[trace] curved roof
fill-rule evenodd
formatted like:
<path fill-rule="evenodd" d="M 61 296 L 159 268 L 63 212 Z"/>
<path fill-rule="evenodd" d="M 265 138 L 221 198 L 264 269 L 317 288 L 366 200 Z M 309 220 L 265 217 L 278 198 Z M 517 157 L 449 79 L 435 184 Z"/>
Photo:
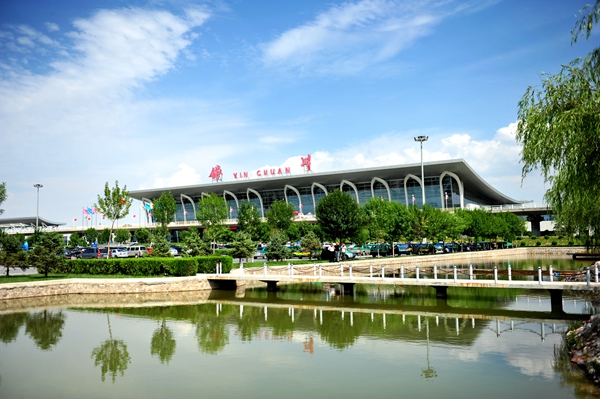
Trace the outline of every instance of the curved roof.
<path fill-rule="evenodd" d="M 355 183 L 360 182 L 370 182 L 373 177 L 378 177 L 387 181 L 397 179 L 402 179 L 409 174 L 421 176 L 421 163 L 412 164 L 316 173 L 310 173 L 253 179 L 240 179 L 232 181 L 219 182 L 188 186 L 158 188 L 142 190 L 129 191 L 129 196 L 137 200 L 158 198 L 165 191 L 171 191 L 172 195 L 178 198 L 181 193 L 190 196 L 200 196 L 202 192 L 208 193 L 213 192 L 222 194 L 224 190 L 235 192 L 245 191 L 248 187 L 258 191 L 282 189 L 286 185 L 297 187 L 310 186 L 314 181 L 324 185 L 339 184 L 344 179 Z M 462 158 L 455 160 L 430 162 L 424 163 L 425 176 L 438 176 L 445 172 L 451 172 L 459 176 L 467 190 L 476 193 L 480 196 L 489 200 L 487 205 L 520 204 L 527 201 L 518 201 L 503 194 L 494 188 L 480 177 Z"/>
<path fill-rule="evenodd" d="M 26 217 L 4 218 L 0 218 L 0 227 L 35 227 L 36 223 L 36 215 L 31 217 Z M 39 217 L 38 220 L 39 226 L 54 227 L 64 225 L 67 223 L 53 222 L 48 220 L 43 218 L 44 217 Z"/>

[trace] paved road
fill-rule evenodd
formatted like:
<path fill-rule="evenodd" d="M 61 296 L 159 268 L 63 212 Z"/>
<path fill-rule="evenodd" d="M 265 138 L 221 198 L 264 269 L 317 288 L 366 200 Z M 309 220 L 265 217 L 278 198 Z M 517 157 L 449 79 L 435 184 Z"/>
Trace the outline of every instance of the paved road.
<path fill-rule="evenodd" d="M 14 275 L 33 274 L 37 274 L 37 269 L 33 267 L 31 267 L 24 270 L 23 270 L 19 268 L 10 268 L 9 273 L 9 275 Z M 6 274 L 6 269 L 4 266 L 0 266 L 0 276 L 5 276 Z"/>

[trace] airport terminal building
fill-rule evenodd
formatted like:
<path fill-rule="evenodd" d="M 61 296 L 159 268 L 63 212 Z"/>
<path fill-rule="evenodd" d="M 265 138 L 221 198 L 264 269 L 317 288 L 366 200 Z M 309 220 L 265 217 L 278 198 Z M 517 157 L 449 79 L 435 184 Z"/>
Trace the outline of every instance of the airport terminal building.
<path fill-rule="evenodd" d="M 501 193 L 485 181 L 462 159 L 423 163 L 425 179 L 421 179 L 421 164 L 412 164 L 318 173 L 310 171 L 310 156 L 301 159 L 304 173 L 292 175 L 289 168 L 268 169 L 255 171 L 255 178 L 248 178 L 248 172 L 232 173 L 233 181 L 222 181 L 223 174 L 219 166 L 215 167 L 210 175 L 212 183 L 189 186 L 160 188 L 134 191 L 129 192 L 131 198 L 144 202 L 148 220 L 152 221 L 150 203 L 165 191 L 170 191 L 177 203 L 176 222 L 195 222 L 197 203 L 202 197 L 211 193 L 215 193 L 223 197 L 229 206 L 230 219 L 235 219 L 241 201 L 248 200 L 258 209 L 262 218 L 274 201 L 283 199 L 293 204 L 299 215 L 310 219 L 314 218 L 315 208 L 319 200 L 332 191 L 339 189 L 350 194 L 362 206 L 371 198 L 382 198 L 404 204 L 423 206 L 422 185 L 424 183 L 425 203 L 442 209 L 467 208 L 478 206 L 517 205 L 525 202 L 515 200 Z"/>

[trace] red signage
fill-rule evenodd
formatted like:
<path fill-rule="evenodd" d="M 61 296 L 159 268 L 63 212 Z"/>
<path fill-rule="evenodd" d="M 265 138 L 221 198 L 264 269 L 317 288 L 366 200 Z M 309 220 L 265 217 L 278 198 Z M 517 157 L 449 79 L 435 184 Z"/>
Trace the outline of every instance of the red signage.
<path fill-rule="evenodd" d="M 281 176 L 291 174 L 291 167 L 286 167 L 282 168 L 281 167 L 277 168 L 260 169 L 255 171 L 256 177 L 268 177 Z M 215 182 L 222 181 L 223 173 L 222 168 L 218 165 L 213 167 L 209 175 L 214 183 Z M 305 172 L 311 172 L 311 156 L 309 153 L 306 157 L 301 157 L 302 162 L 300 166 L 304 168 Z M 243 172 L 233 172 L 232 174 L 234 179 L 246 179 L 250 177 L 250 172 L 245 171 Z"/>

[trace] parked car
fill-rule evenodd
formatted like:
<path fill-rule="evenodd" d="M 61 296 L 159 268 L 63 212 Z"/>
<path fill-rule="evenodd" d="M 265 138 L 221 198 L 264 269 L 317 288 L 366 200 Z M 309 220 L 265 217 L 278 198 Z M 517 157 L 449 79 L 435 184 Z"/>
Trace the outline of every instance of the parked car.
<path fill-rule="evenodd" d="M 170 246 L 169 251 L 172 256 L 178 256 L 179 254 L 179 253 L 176 248 L 172 247 L 171 248 Z"/>
<path fill-rule="evenodd" d="M 409 244 L 397 244 L 396 247 L 396 254 L 401 255 L 410 255 L 413 253 L 412 250 L 412 246 Z"/>
<path fill-rule="evenodd" d="M 266 246 L 264 245 L 258 245 L 256 251 L 255 251 L 253 256 L 255 260 L 256 259 L 261 258 L 266 259 Z"/>
<path fill-rule="evenodd" d="M 96 248 L 88 247 L 87 248 L 83 248 L 82 250 L 76 257 L 80 259 L 96 259 L 101 257 L 100 248 Z"/>
<path fill-rule="evenodd" d="M 128 256 L 128 252 L 123 248 L 111 248 L 110 257 L 113 258 L 127 258 Z"/>
<path fill-rule="evenodd" d="M 146 256 L 150 253 L 149 252 L 146 246 L 140 245 L 134 245 L 136 246 L 131 246 L 127 248 L 126 252 L 128 257 L 142 257 Z"/>
<path fill-rule="evenodd" d="M 385 243 L 381 243 L 373 246 L 370 251 L 370 255 L 373 257 L 382 256 L 388 256 L 392 255 L 392 246 L 389 244 Z"/>
<path fill-rule="evenodd" d="M 310 257 L 311 253 L 310 251 L 301 249 L 299 246 L 288 246 L 290 247 L 286 247 L 291 251 L 293 257 L 301 258 L 306 257 Z"/>

